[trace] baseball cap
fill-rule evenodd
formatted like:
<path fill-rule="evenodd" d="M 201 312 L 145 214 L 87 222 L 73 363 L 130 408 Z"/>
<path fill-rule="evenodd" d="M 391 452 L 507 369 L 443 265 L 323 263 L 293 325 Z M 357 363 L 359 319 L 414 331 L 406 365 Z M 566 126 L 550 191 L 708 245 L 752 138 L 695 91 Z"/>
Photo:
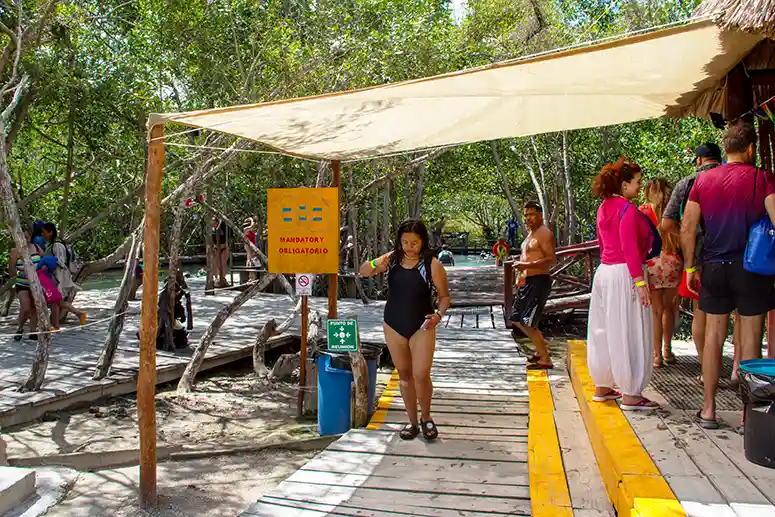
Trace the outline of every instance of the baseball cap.
<path fill-rule="evenodd" d="M 707 142 L 702 144 L 696 149 L 695 153 L 695 157 L 700 158 L 708 158 L 721 162 L 721 151 L 718 145 L 711 142 Z"/>

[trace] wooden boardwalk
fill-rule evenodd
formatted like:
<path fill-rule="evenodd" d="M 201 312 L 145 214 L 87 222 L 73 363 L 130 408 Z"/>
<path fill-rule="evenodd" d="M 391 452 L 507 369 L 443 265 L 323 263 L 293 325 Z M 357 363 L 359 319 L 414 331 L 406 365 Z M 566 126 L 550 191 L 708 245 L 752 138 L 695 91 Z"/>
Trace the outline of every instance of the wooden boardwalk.
<path fill-rule="evenodd" d="M 20 394 L 17 389 L 26 379 L 34 356 L 36 343 L 25 339 L 19 342 L 12 339 L 15 328 L 16 315 L 0 319 L 0 428 L 31 421 L 49 411 L 56 411 L 76 403 L 92 401 L 102 397 L 134 392 L 139 364 L 139 347 L 138 338 L 140 301 L 131 302 L 116 356 L 109 377 L 98 382 L 91 379 L 103 345 L 110 316 L 118 289 L 80 292 L 76 304 L 87 311 L 93 323 L 83 329 L 72 323 L 64 327 L 66 331 L 53 335 L 46 381 L 40 391 Z M 265 322 L 272 318 L 280 322 L 290 314 L 294 304 L 288 296 L 262 293 L 248 302 L 229 318 L 208 350 L 203 370 L 250 356 L 256 335 Z M 217 312 L 238 294 L 235 290 L 219 291 L 213 296 L 204 296 L 202 286 L 195 280 L 191 282 L 194 328 L 189 337 L 190 346 L 194 347 Z M 358 312 L 362 341 L 384 343 L 382 325 L 383 302 L 373 302 L 367 306 L 356 300 L 340 300 L 340 314 Z M 192 353 L 192 347 L 174 352 L 157 351 L 157 371 L 158 383 L 174 381 L 180 377 Z M 299 333 L 299 318 L 286 334 L 272 338 L 268 349 L 292 342 Z M 325 316 L 327 300 L 314 298 L 310 302 L 310 311 L 318 311 Z"/>
<path fill-rule="evenodd" d="M 609 496 L 614 503 L 620 515 L 664 515 L 672 517 L 775 517 L 775 470 L 750 463 L 744 456 L 743 437 L 735 432 L 735 427 L 740 424 L 741 411 L 719 411 L 718 416 L 722 424 L 719 430 L 703 430 L 693 419 L 696 409 L 686 410 L 673 407 L 667 398 L 652 388 L 648 388 L 643 394 L 662 405 L 662 409 L 651 414 L 625 413 L 614 402 L 594 403 L 591 399 L 594 389 L 586 364 L 586 344 L 582 341 L 572 341 L 570 345 L 571 375 L 576 393 Z"/>
<path fill-rule="evenodd" d="M 420 437 L 412 441 L 401 441 L 397 433 L 407 421 L 394 375 L 367 430 L 351 430 L 243 513 L 242 517 L 386 516 L 451 517 L 522 515 L 572 515 L 552 411 L 551 395 L 545 373 L 525 372 L 525 363 L 507 332 L 502 330 L 463 330 L 441 329 L 432 374 L 435 386 L 433 415 L 441 433 L 437 442 L 427 443 Z M 529 435 L 540 431 L 544 436 Z"/>

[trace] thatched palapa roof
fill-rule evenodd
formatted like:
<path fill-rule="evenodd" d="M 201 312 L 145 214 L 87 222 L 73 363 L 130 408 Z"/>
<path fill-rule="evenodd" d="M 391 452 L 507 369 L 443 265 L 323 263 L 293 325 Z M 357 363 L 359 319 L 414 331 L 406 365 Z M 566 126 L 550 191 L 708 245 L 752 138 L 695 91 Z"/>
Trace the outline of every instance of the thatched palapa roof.
<path fill-rule="evenodd" d="M 775 40 L 775 0 L 707 0 L 697 7 L 693 14 L 694 17 L 711 17 L 718 26 L 731 30 L 738 30 L 751 33 L 758 33 Z"/>

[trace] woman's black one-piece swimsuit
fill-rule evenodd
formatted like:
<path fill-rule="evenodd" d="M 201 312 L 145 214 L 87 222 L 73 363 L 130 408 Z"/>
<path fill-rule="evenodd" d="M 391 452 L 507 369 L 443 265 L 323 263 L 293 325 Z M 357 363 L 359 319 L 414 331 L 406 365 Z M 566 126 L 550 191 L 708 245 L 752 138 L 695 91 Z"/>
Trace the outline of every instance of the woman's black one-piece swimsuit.
<path fill-rule="evenodd" d="M 426 271 L 425 260 L 421 260 L 413 269 L 407 269 L 398 264 L 392 267 L 388 275 L 388 297 L 384 312 L 384 322 L 402 336 L 408 339 L 418 331 L 424 323 L 427 315 L 433 314 L 432 292 L 429 281 L 425 279 L 430 277 L 430 271 Z"/>

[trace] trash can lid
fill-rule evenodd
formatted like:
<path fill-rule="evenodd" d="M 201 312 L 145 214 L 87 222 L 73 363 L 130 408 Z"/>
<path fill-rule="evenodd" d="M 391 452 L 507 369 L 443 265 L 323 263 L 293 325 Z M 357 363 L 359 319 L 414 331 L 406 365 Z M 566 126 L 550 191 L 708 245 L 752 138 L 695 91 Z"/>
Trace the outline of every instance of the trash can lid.
<path fill-rule="evenodd" d="M 740 361 L 739 368 L 744 371 L 750 373 L 770 376 L 775 377 L 775 359 L 753 359 L 749 360 Z"/>

